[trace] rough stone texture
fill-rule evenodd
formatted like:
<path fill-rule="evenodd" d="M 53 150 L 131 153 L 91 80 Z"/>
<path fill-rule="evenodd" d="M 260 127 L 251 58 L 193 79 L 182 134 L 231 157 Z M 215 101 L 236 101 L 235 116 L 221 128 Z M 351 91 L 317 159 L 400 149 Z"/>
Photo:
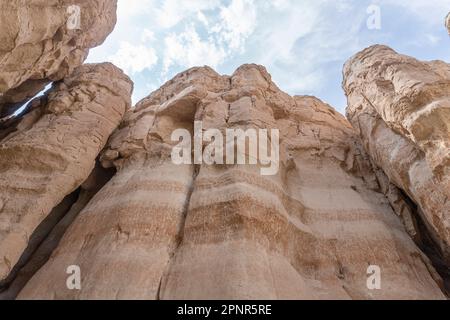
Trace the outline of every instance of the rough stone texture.
<path fill-rule="evenodd" d="M 128 111 L 122 124 L 112 137 L 101 158 L 105 167 L 116 166 L 119 173 L 98 193 L 73 223 L 50 259 L 31 280 L 18 296 L 22 299 L 91 299 L 95 298 L 118 299 L 300 299 L 445 298 L 438 285 L 439 279 L 427 258 L 415 245 L 380 188 L 375 175 L 354 131 L 346 120 L 327 105 L 313 97 L 291 97 L 279 90 L 263 67 L 244 64 L 231 77 L 221 76 L 209 68 L 195 68 L 182 73 Z M 219 165 L 173 165 L 170 155 L 173 143 L 170 138 L 174 129 L 183 128 L 193 131 L 194 120 L 203 120 L 203 128 L 277 128 L 281 130 L 280 171 L 276 176 L 260 176 L 259 166 Z M 66 288 L 66 268 L 71 265 L 81 266 L 82 290 L 71 291 Z M 382 271 L 382 289 L 371 291 L 366 286 L 368 265 L 379 265 Z"/>
<path fill-rule="evenodd" d="M 426 224 L 434 240 L 439 246 L 445 259 L 450 263 L 450 65 L 441 61 L 421 62 L 413 58 L 398 54 L 390 48 L 383 46 L 373 46 L 357 54 L 346 63 L 344 70 L 344 88 L 348 97 L 348 118 L 361 136 L 365 148 L 369 153 L 374 164 L 383 170 L 390 182 L 405 192 L 419 207 L 419 212 Z"/>
<path fill-rule="evenodd" d="M 116 170 L 107 170 L 103 168 L 97 163 L 96 167 L 88 178 L 76 191 L 65 197 L 63 201 L 57 206 L 52 211 L 40 225 L 36 229 L 30 238 L 30 244 L 22 255 L 19 261 L 9 275 L 7 279 L 0 283 L 0 300 L 13 300 L 33 276 L 48 260 L 68 228 L 77 216 L 85 207 L 92 198 L 111 178 L 114 174 Z"/>
<path fill-rule="evenodd" d="M 111 0 L 0 0 L 0 118 L 11 113 L 21 103 L 41 91 L 50 82 L 60 80 L 72 73 L 75 68 L 82 64 L 86 57 L 89 49 L 101 44 L 112 30 L 116 21 L 116 12 L 117 0 Z M 80 6 L 80 30 L 71 30 L 66 26 L 73 13 L 67 9 L 72 5 Z"/>
<path fill-rule="evenodd" d="M 107 142 L 109 136 L 119 124 L 126 110 L 130 107 L 131 101 L 132 82 L 117 68 L 111 64 L 85 65 L 78 67 L 72 75 L 54 85 L 45 98 L 46 102 L 27 115 L 16 129 L 0 141 L 0 281 L 6 278 L 29 244 L 30 237 L 36 228 L 61 201 L 83 183 L 94 168 L 96 158 Z"/>

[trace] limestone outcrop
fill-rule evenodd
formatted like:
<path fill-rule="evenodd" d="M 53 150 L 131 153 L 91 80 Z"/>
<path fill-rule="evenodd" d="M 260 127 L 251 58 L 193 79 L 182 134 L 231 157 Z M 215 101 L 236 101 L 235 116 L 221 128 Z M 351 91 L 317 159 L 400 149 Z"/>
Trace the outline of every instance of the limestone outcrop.
<path fill-rule="evenodd" d="M 231 76 L 222 76 L 209 68 L 194 68 L 180 74 L 126 112 L 123 122 L 110 139 L 100 159 L 104 167 L 117 167 L 117 173 L 94 197 L 70 226 L 51 258 L 34 276 L 19 294 L 20 299 L 348 299 L 440 299 L 445 297 L 440 287 L 441 281 L 427 257 L 418 249 L 380 187 L 376 173 L 355 132 L 345 118 L 317 98 L 306 96 L 291 97 L 277 88 L 264 68 L 256 65 L 243 65 Z M 261 176 L 261 165 L 174 164 L 170 154 L 178 142 L 171 139 L 175 129 L 184 129 L 194 135 L 197 121 L 202 121 L 202 132 L 211 129 L 259 129 L 280 130 L 278 174 Z M 407 126 L 416 134 L 417 146 L 427 153 L 432 168 L 417 175 L 446 173 L 438 144 L 425 144 L 417 131 Z M 66 269 L 72 265 L 79 266 L 81 271 L 81 290 L 68 290 Z M 382 274 L 381 291 L 367 288 L 367 269 L 372 265 L 380 267 Z M 69 132 L 64 136 L 75 141 L 63 143 L 77 153 L 79 161 L 85 158 L 73 144 L 78 145 L 80 134 Z M 437 125 L 432 141 L 436 142 L 442 134 Z M 75 127 L 93 131 L 93 126 L 78 123 Z M 39 162 L 29 160 L 27 171 Z M 57 184 L 46 180 L 46 187 Z M 201 151 L 209 147 L 204 140 Z M 47 170 L 55 169 L 48 163 Z M 55 104 L 63 108 L 68 104 Z"/>
<path fill-rule="evenodd" d="M 58 81 L 71 74 L 75 68 L 81 65 L 87 56 L 88 50 L 101 44 L 112 30 L 116 21 L 116 0 L 26 0 L 0 0 L 0 119 L 11 114 L 26 101 L 38 93 L 48 84 L 54 81 Z"/>
<path fill-rule="evenodd" d="M 34 231 L 49 215 L 51 211 L 86 180 L 94 168 L 97 156 L 104 147 L 109 137 L 119 124 L 125 112 L 129 109 L 133 84 L 123 72 L 111 64 L 87 64 L 76 68 L 72 74 L 54 85 L 45 95 L 12 131 L 8 131 L 0 141 L 0 282 L 6 279 L 28 246 L 34 246 L 30 239 Z"/>
<path fill-rule="evenodd" d="M 347 116 L 360 136 L 373 164 L 386 174 L 390 182 L 403 191 L 417 206 L 417 211 L 423 220 L 433 240 L 439 247 L 448 267 L 450 260 L 450 65 L 441 61 L 421 62 L 413 58 L 399 54 L 387 47 L 378 45 L 366 49 L 353 57 L 346 63 L 344 70 L 344 88 L 348 97 Z"/>

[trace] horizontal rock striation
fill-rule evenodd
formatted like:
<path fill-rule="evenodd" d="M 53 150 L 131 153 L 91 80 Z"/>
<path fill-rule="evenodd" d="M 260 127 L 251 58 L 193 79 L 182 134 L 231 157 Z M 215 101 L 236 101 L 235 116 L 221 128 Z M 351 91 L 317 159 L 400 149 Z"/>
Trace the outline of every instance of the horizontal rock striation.
<path fill-rule="evenodd" d="M 75 68 L 81 65 L 86 58 L 89 49 L 101 44 L 112 30 L 116 21 L 117 0 L 28 0 L 25 5 L 23 0 L 0 0 L 0 7 L 0 71 L 0 119 L 11 114 L 25 101 L 40 92 L 48 83 L 60 80 L 72 73 Z"/>
<path fill-rule="evenodd" d="M 12 270 L 27 247 L 31 245 L 30 238 L 36 228 L 63 199 L 77 189 L 88 177 L 94 168 L 97 156 L 106 144 L 109 137 L 119 124 L 126 110 L 130 108 L 131 100 L 132 82 L 122 71 L 111 64 L 89 64 L 78 67 L 71 75 L 53 86 L 35 109 L 24 117 L 16 129 L 6 135 L 0 142 L 0 281 L 5 279 Z"/>
<path fill-rule="evenodd" d="M 347 116 L 360 136 L 372 162 L 386 174 L 390 182 L 402 190 L 418 206 L 417 210 L 444 258 L 450 265 L 450 65 L 441 61 L 421 62 L 413 58 L 398 54 L 386 46 L 373 46 L 357 54 L 346 63 L 344 70 L 344 86 L 348 99 Z"/>
<path fill-rule="evenodd" d="M 438 284 L 439 278 L 427 258 L 415 245 L 380 188 L 377 178 L 355 132 L 347 121 L 330 107 L 314 97 L 302 96 L 292 97 L 279 90 L 263 66 L 243 65 L 231 76 L 221 76 L 208 67 L 191 69 L 178 75 L 126 113 L 124 120 L 111 138 L 101 157 L 104 167 L 117 167 L 117 173 L 83 210 L 68 230 L 50 259 L 36 274 L 19 294 L 20 299 L 353 299 L 439 299 L 445 298 Z M 261 176 L 261 165 L 222 165 L 192 164 L 175 165 L 170 156 L 174 145 L 171 136 L 175 129 L 187 129 L 193 136 L 196 121 L 202 121 L 203 129 L 280 129 L 279 173 L 271 176 Z M 382 290 L 369 290 L 367 286 L 367 270 L 370 265 L 378 265 L 382 271 Z M 72 265 L 80 266 L 81 273 L 81 290 L 68 290 L 66 269 Z"/>

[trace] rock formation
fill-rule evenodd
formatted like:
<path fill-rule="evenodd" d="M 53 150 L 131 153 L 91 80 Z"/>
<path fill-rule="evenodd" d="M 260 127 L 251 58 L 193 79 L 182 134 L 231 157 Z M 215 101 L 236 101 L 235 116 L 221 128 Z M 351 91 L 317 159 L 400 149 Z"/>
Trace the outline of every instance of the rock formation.
<path fill-rule="evenodd" d="M 72 75 L 57 83 L 47 94 L 42 104 L 26 115 L 14 131 L 10 133 L 0 141 L 0 281 L 5 279 L 19 260 L 22 254 L 30 244 L 30 237 L 39 225 L 47 218 L 51 211 L 86 180 L 94 168 L 97 156 L 105 145 L 110 135 L 119 124 L 125 112 L 130 106 L 132 83 L 120 70 L 110 63 L 91 65 L 83 65 L 77 68 Z"/>
<path fill-rule="evenodd" d="M 418 207 L 417 211 L 425 223 L 433 239 L 438 245 L 447 265 L 450 261 L 450 65 L 441 61 L 421 62 L 413 58 L 398 54 L 390 48 L 383 46 L 373 46 L 357 54 L 346 63 L 344 70 L 344 88 L 348 97 L 348 118 L 359 134 L 374 164 L 386 174 L 390 182 L 402 190 Z"/>
<path fill-rule="evenodd" d="M 86 57 L 89 49 L 102 43 L 114 27 L 116 19 L 116 0 L 48 0 L 44 1 L 34 0 L 23 1 L 19 0 L 0 0 L 0 119 L 11 114 L 28 99 L 40 92 L 48 83 L 60 80 L 71 74 L 74 69 L 82 64 Z"/>
<path fill-rule="evenodd" d="M 344 88 L 348 97 L 348 121 L 328 105 L 313 96 L 291 96 L 279 90 L 264 67 L 252 64 L 240 66 L 231 76 L 220 75 L 208 67 L 194 68 L 181 73 L 130 109 L 133 84 L 123 72 L 110 63 L 82 65 L 90 48 L 102 43 L 115 24 L 116 0 L 54 0 L 0 1 L 0 201 L 0 299 L 426 299 L 445 299 L 450 286 L 450 217 L 449 127 L 450 121 L 450 65 L 440 61 L 420 62 L 383 46 L 373 46 L 354 56 L 344 67 Z M 180 143 L 172 134 L 181 129 L 195 140 L 185 153 L 196 161 L 176 164 L 172 153 Z M 81 268 L 81 290 L 70 290 L 67 271 L 74 266 Z M 232 129 L 246 134 L 242 148 L 222 139 Z M 368 277 L 380 271 L 380 289 L 369 288 Z M 217 149 L 207 159 L 197 158 L 211 149 L 213 145 L 225 148 L 226 156 Z M 256 164 L 234 164 L 237 159 L 255 160 L 252 149 L 258 154 Z M 50 82 L 55 82 L 45 94 L 29 101 Z M 277 168 L 272 176 L 262 174 L 269 164 Z M 29 107 L 19 118 L 14 113 L 27 102 Z M 271 163 L 260 158 L 271 148 Z M 230 151 L 232 163 L 222 164 Z M 252 129 L 269 134 L 258 136 Z M 219 163 L 207 163 L 213 158 Z"/>
<path fill-rule="evenodd" d="M 291 97 L 278 89 L 265 69 L 256 65 L 243 65 L 231 76 L 222 76 L 209 68 L 194 68 L 178 75 L 126 113 L 124 120 L 111 138 L 101 157 L 104 167 L 116 166 L 117 173 L 84 209 L 69 228 L 48 262 L 40 269 L 19 294 L 20 299 L 130 299 L 336 299 L 409 298 L 440 299 L 445 297 L 439 286 L 441 281 L 430 262 L 414 243 L 379 187 L 376 176 L 356 134 L 344 117 L 316 98 L 304 96 Z M 261 176 L 260 165 L 175 165 L 170 157 L 174 143 L 170 136 L 175 129 L 184 128 L 194 134 L 194 121 L 202 121 L 204 129 L 281 129 L 279 173 L 272 176 Z M 367 286 L 367 269 L 372 264 L 382 269 L 382 290 L 369 290 Z M 68 290 L 66 269 L 71 265 L 80 266 L 82 279 L 81 290 Z"/>

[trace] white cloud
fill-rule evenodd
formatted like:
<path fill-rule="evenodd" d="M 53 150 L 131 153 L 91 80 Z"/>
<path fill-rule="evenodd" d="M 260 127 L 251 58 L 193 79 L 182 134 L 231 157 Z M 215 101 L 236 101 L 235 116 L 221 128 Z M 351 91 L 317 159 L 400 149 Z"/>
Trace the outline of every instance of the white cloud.
<path fill-rule="evenodd" d="M 163 71 L 163 76 L 168 72 L 169 68 L 175 65 L 185 67 L 189 67 L 201 65 L 208 65 L 215 68 L 224 62 L 226 58 L 229 58 L 238 53 L 244 52 L 246 40 L 253 32 L 257 25 L 257 6 L 254 0 L 232 0 L 228 6 L 221 6 L 217 14 L 211 14 L 207 17 L 204 10 L 215 8 L 219 9 L 218 2 L 210 2 L 208 7 L 204 1 L 194 1 L 193 5 L 190 9 L 190 17 L 189 12 L 183 11 L 183 16 L 179 15 L 181 4 L 173 8 L 173 0 L 166 0 L 163 7 L 165 10 L 162 16 L 163 20 L 170 16 L 171 24 L 175 24 L 188 17 L 192 18 L 183 31 L 179 32 L 172 32 L 164 38 L 165 52 Z M 207 30 L 203 32 L 199 30 L 196 21 Z"/>
<path fill-rule="evenodd" d="M 158 58 L 156 52 L 153 48 L 142 45 L 133 45 L 127 42 L 122 42 L 118 51 L 112 56 L 110 56 L 108 60 L 124 70 L 127 74 L 133 74 L 141 72 L 147 69 L 151 69 L 158 61 Z"/>
<path fill-rule="evenodd" d="M 450 9 L 450 0 L 410 0 L 406 1 L 390 0 L 380 0 L 380 6 L 389 5 L 402 7 L 406 10 L 414 14 L 421 20 L 427 24 L 434 26 L 443 24 L 446 16 Z"/>
<path fill-rule="evenodd" d="M 226 57 L 226 53 L 224 48 L 216 44 L 211 38 L 204 40 L 203 41 L 192 25 L 187 27 L 184 32 L 177 34 L 173 33 L 166 37 L 164 41 L 165 45 L 165 52 L 163 73 L 166 73 L 171 66 L 175 64 L 185 67 L 208 65 L 214 68 L 216 67 L 224 61 Z"/>
<path fill-rule="evenodd" d="M 441 40 L 440 37 L 436 36 L 432 34 L 426 34 L 426 37 L 429 42 L 431 45 L 435 45 Z"/>
<path fill-rule="evenodd" d="M 142 32 L 141 41 L 145 43 L 146 42 L 152 42 L 156 40 L 156 37 L 154 32 L 150 30 L 145 28 Z"/>
<path fill-rule="evenodd" d="M 195 14 L 200 11 L 209 10 L 219 7 L 220 1 L 216 0 L 191 0 L 187 1 L 173 0 L 164 0 L 161 6 L 156 9 L 157 13 L 156 19 L 161 27 L 167 29 L 173 27 L 181 22 L 185 19 Z"/>
<path fill-rule="evenodd" d="M 220 40 L 228 46 L 230 50 L 237 50 L 241 51 L 244 49 L 245 41 L 254 31 L 257 25 L 257 4 L 252 0 L 233 0 L 228 7 L 222 7 L 220 14 L 220 21 L 212 30 L 219 35 Z"/>
<path fill-rule="evenodd" d="M 262 28 L 260 40 L 261 44 L 264 49 L 263 54 L 263 59 L 264 63 L 270 63 L 276 61 L 290 62 L 297 58 L 293 55 L 294 47 L 298 40 L 314 32 L 319 26 L 321 9 L 319 1 L 308 1 L 300 4 L 290 1 L 278 1 L 274 8 L 269 8 L 269 15 L 271 10 L 276 10 L 276 15 L 279 17 L 276 23 L 270 24 Z"/>
<path fill-rule="evenodd" d="M 210 24 L 209 23 L 208 19 L 204 14 L 202 11 L 198 11 L 197 14 L 197 19 L 207 28 L 208 28 Z"/>
<path fill-rule="evenodd" d="M 132 20 L 135 15 L 151 13 L 155 5 L 155 0 L 118 0 L 118 6 L 117 13 L 119 21 Z"/>
<path fill-rule="evenodd" d="M 342 64 L 352 55 L 363 48 L 375 43 L 385 43 L 407 54 L 415 55 L 430 51 L 431 46 L 435 53 L 446 36 L 442 21 L 450 8 L 450 0 L 412 0 L 408 1 L 388 0 L 215 0 L 118 0 L 118 22 L 115 30 L 102 47 L 91 51 L 90 62 L 113 61 L 132 76 L 136 83 L 136 97 L 148 94 L 149 88 L 146 83 L 151 83 L 151 88 L 161 86 L 160 80 L 165 80 L 172 75 L 192 66 L 209 65 L 221 72 L 231 72 L 242 63 L 257 63 L 265 65 L 281 88 L 292 94 L 308 93 L 327 97 L 329 91 L 332 99 L 342 94 L 340 83 Z M 372 3 L 379 5 L 383 16 L 382 30 L 372 32 L 366 28 L 367 6 Z M 141 72 L 151 69 L 156 76 L 149 80 Z M 404 17 L 412 20 L 406 26 L 402 25 Z M 443 55 L 440 51 L 432 56 L 438 59 Z M 402 16 L 398 23 L 393 18 L 396 14 Z M 404 49 L 412 48 L 413 52 Z"/>

